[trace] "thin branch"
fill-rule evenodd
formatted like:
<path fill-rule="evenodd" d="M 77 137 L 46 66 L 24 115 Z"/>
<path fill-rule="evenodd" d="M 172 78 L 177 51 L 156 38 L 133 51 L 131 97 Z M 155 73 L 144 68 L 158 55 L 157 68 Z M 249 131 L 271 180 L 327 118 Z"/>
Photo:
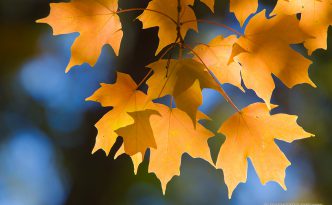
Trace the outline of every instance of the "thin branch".
<path fill-rule="evenodd" d="M 211 76 L 219 86 L 219 90 L 218 90 L 220 93 L 231 106 L 238 112 L 240 112 L 240 110 L 238 108 L 229 96 L 224 90 L 221 85 L 221 84 L 218 79 L 217 80 L 215 76 L 214 76 L 212 72 L 205 63 L 202 59 L 190 46 L 186 45 L 184 45 L 184 47 L 190 50 L 201 62 L 206 68 L 209 73 Z"/>
<path fill-rule="evenodd" d="M 160 57 L 158 60 L 158 61 L 162 59 L 164 57 L 165 57 L 166 54 L 170 51 L 177 45 L 178 45 L 177 39 L 176 42 L 171 45 Z M 147 79 L 152 72 L 154 70 L 150 69 L 148 73 L 146 75 L 137 86 L 136 90 L 137 89 L 147 80 Z"/>
<path fill-rule="evenodd" d="M 177 11 L 177 20 L 176 24 L 177 24 L 176 28 L 177 32 L 177 38 L 181 39 L 180 40 L 180 49 L 183 49 L 184 39 L 182 35 L 181 34 L 181 25 L 182 27 L 181 20 L 181 10 L 182 12 L 181 0 L 178 0 Z"/>
<path fill-rule="evenodd" d="M 195 22 L 202 23 L 206 23 L 212 25 L 213 25 L 224 28 L 240 36 L 244 36 L 245 35 L 240 32 L 224 24 L 208 20 L 202 19 L 197 19 L 195 20 L 190 20 L 182 22 L 181 21 L 182 26 L 184 24 Z"/>
<path fill-rule="evenodd" d="M 127 9 L 119 10 L 116 12 L 117 14 L 129 12 L 134 11 L 148 11 L 157 13 L 161 15 L 162 15 L 170 20 L 175 24 L 177 25 L 177 21 L 173 19 L 173 18 L 166 14 L 162 12 L 156 10 L 144 8 L 129 8 L 131 9 Z"/>
<path fill-rule="evenodd" d="M 172 109 L 173 107 L 173 96 L 170 96 L 170 103 L 169 108 Z"/>
<path fill-rule="evenodd" d="M 158 60 L 160 60 L 165 57 L 166 54 L 170 51 L 177 45 L 179 45 L 179 44 L 176 39 L 175 43 L 172 43 L 170 47 L 162 54 Z"/>
<path fill-rule="evenodd" d="M 148 73 L 146 75 L 137 86 L 136 90 L 146 81 L 148 77 L 152 72 L 154 70 L 150 69 Z"/>

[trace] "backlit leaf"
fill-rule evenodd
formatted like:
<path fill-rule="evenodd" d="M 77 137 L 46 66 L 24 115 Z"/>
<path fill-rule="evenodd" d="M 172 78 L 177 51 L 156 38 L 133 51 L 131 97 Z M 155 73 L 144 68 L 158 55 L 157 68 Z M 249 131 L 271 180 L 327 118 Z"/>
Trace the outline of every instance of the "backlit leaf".
<path fill-rule="evenodd" d="M 301 13 L 301 18 L 300 22 L 299 27 L 312 36 L 312 38 L 306 39 L 304 45 L 308 50 L 310 55 L 314 51 L 319 48 L 327 49 L 327 34 L 328 28 L 332 23 L 332 1 L 330 0 L 279 0 L 274 10 L 271 15 L 275 14 L 280 15 L 284 14 L 287 15 L 292 15 L 296 14 Z"/>
<path fill-rule="evenodd" d="M 258 7 L 258 0 L 230 0 L 230 11 L 234 13 L 239 22 L 242 27 L 244 23 L 249 16 L 257 11 Z"/>
<path fill-rule="evenodd" d="M 296 122 L 297 116 L 282 114 L 271 115 L 266 106 L 262 103 L 255 103 L 242 110 L 241 113 L 237 113 L 228 119 L 221 127 L 219 132 L 226 136 L 226 140 L 222 146 L 217 161 L 217 167 L 222 169 L 224 174 L 225 182 L 228 187 L 230 197 L 238 184 L 242 182 L 246 182 L 247 176 L 247 166 L 248 168 L 247 158 L 250 158 L 262 184 L 265 184 L 269 181 L 275 181 L 281 185 L 285 190 L 286 188 L 284 181 L 286 168 L 291 164 L 283 153 L 278 147 L 274 140 L 276 139 L 288 142 L 313 136 L 313 135 L 303 130 Z"/>
<path fill-rule="evenodd" d="M 51 8 L 50 15 L 43 19 L 36 21 L 39 23 L 46 23 L 52 26 L 54 35 L 67 34 L 78 32 L 79 34 L 72 46 L 71 50 L 72 54 L 70 61 L 66 69 L 67 73 L 73 66 L 87 63 L 92 66 L 95 65 L 99 57 L 103 46 L 109 44 L 113 48 L 116 55 L 118 55 L 123 34 L 120 20 L 116 12 L 118 8 L 118 0 L 73 0 L 68 3 L 50 3 Z"/>
<path fill-rule="evenodd" d="M 158 35 L 159 39 L 159 45 L 157 50 L 157 54 L 165 47 L 170 44 L 174 43 L 178 36 L 177 31 L 178 7 L 178 0 L 169 0 L 165 1 L 157 0 L 152 0 L 149 4 L 147 8 L 148 9 L 154 10 L 162 13 L 167 14 L 168 17 L 159 13 L 147 10 L 143 12 L 144 13 L 137 18 L 143 23 L 143 28 L 145 29 L 153 27 L 159 27 Z M 195 0 L 181 0 L 181 5 L 182 9 L 180 15 L 179 23 L 187 21 L 195 20 L 196 17 L 192 9 L 188 6 L 193 4 Z M 198 23 L 194 22 L 184 24 L 180 27 L 181 35 L 184 37 L 190 28 L 197 31 L 197 24 Z"/>
<path fill-rule="evenodd" d="M 137 86 L 136 84 L 129 75 L 117 72 L 117 81 L 113 84 L 101 84 L 101 88 L 98 89 L 91 97 L 87 98 L 87 100 L 101 103 L 104 107 L 113 107 L 113 109 L 106 114 L 97 122 L 96 127 L 98 130 L 98 134 L 96 140 L 96 144 L 93 150 L 93 153 L 102 148 L 108 156 L 108 154 L 111 148 L 115 142 L 118 136 L 115 131 L 121 128 L 129 125 L 134 123 L 134 119 L 129 113 L 140 111 L 147 109 L 155 109 L 154 105 L 144 93 L 138 90 L 136 90 Z"/>
<path fill-rule="evenodd" d="M 172 178 L 172 177 L 180 174 L 180 168 L 182 155 L 186 153 L 195 158 L 201 158 L 213 164 L 210 154 L 209 147 L 207 141 L 210 137 L 214 136 L 214 134 L 202 126 L 200 123 L 196 122 L 196 129 L 194 126 L 189 116 L 184 112 L 176 108 L 172 109 L 166 106 L 159 104 L 158 107 L 158 111 L 162 116 L 155 115 L 151 116 L 151 125 L 157 145 L 157 149 L 151 149 L 149 167 L 149 172 L 154 172 L 161 182 L 163 191 L 165 193 L 167 184 Z M 205 115 L 199 114 L 197 119 L 201 119 Z"/>
<path fill-rule="evenodd" d="M 204 88 L 212 88 L 217 89 L 218 87 L 214 80 L 206 70 L 203 65 L 191 59 L 176 60 L 170 59 L 172 60 L 160 60 L 147 66 L 153 70 L 153 74 L 147 82 L 149 87 L 148 92 L 148 96 L 155 99 L 168 95 L 174 96 L 175 102 L 178 108 L 186 112 L 192 118 L 193 122 L 195 122 L 197 110 L 202 102 L 202 95 L 201 90 Z M 192 99 L 189 101 L 185 99 Z"/>
<path fill-rule="evenodd" d="M 230 36 L 224 39 L 222 36 L 218 36 L 210 41 L 208 44 L 201 44 L 194 48 L 195 53 L 197 54 L 209 69 L 215 75 L 219 82 L 223 84 L 225 83 L 229 83 L 233 85 L 238 87 L 239 89 L 243 90 L 241 83 L 241 76 L 240 72 L 242 67 L 237 62 L 233 62 L 229 63 L 230 58 L 232 53 L 233 46 L 237 39 L 236 36 Z M 194 59 L 199 62 L 202 62 L 195 55 Z"/>
<path fill-rule="evenodd" d="M 270 19 L 266 19 L 264 10 L 251 19 L 245 31 L 245 35 L 240 38 L 236 44 L 243 49 L 234 49 L 233 57 L 235 56 L 236 61 L 240 62 L 242 66 L 241 72 L 243 81 L 247 88 L 254 90 L 258 96 L 264 100 L 269 108 L 272 93 L 275 87 L 272 74 L 276 75 L 286 86 L 290 88 L 298 84 L 307 83 L 315 87 L 315 85 L 310 79 L 308 75 L 308 71 L 311 61 L 300 54 L 290 47 L 291 44 L 301 43 L 310 37 L 299 28 L 299 23 L 295 15 L 293 16 L 277 16 Z"/>

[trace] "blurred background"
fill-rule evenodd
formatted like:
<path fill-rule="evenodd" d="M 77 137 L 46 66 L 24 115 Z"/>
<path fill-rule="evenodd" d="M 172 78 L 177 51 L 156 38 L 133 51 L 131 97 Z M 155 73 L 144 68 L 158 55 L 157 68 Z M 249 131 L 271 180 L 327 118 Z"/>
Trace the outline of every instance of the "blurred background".
<path fill-rule="evenodd" d="M 92 68 L 86 65 L 74 68 L 68 75 L 63 72 L 70 58 L 70 46 L 78 34 L 52 36 L 52 29 L 47 25 L 34 23 L 37 19 L 47 16 L 49 12 L 49 0 L 0 0 L 0 157 L 0 205 L 85 205 L 132 204 L 136 205 L 159 204 L 191 204 L 195 205 L 208 204 L 247 204 L 252 205 L 269 203 L 296 202 L 332 204 L 332 174 L 332 27 L 329 28 L 328 51 L 318 50 L 310 57 L 314 62 L 310 69 L 310 77 L 318 86 L 317 90 L 305 84 L 289 90 L 276 78 L 277 87 L 272 102 L 281 105 L 276 111 L 299 115 L 299 123 L 308 131 L 316 134 L 316 137 L 291 143 L 277 142 L 293 164 L 287 170 L 286 184 L 289 191 L 283 191 L 281 187 L 272 181 L 263 187 L 250 163 L 249 167 L 248 182 L 237 187 L 231 200 L 227 200 L 227 190 L 221 170 L 216 170 L 203 160 L 193 159 L 188 155 L 183 156 L 180 177 L 174 177 L 168 186 L 166 196 L 162 195 L 160 183 L 154 174 L 147 174 L 147 160 L 138 168 L 138 174 L 134 175 L 132 162 L 128 156 L 122 155 L 114 161 L 114 154 L 121 144 L 120 138 L 107 158 L 102 150 L 91 156 L 97 132 L 93 125 L 110 109 L 83 100 L 95 91 L 101 82 L 113 84 L 116 70 L 129 73 L 138 81 L 146 74 L 145 66 L 157 58 L 154 55 L 158 41 L 157 36 L 158 28 L 141 30 L 142 25 L 138 20 L 133 21 L 141 12 L 122 14 L 124 36 L 119 58 L 115 57 L 112 49 L 106 45 L 96 66 Z M 207 123 L 206 126 L 215 132 L 223 121 L 233 114 L 232 108 L 216 92 L 205 90 L 204 95 L 204 105 L 200 108 L 213 119 L 213 123 Z M 242 32 L 233 14 L 228 13 L 229 4 L 225 1 L 217 0 L 215 16 L 203 4 L 196 2 L 194 8 L 199 18 L 206 18 L 225 23 Z M 207 42 L 217 35 L 232 35 L 226 30 L 211 26 L 199 25 L 200 34 L 191 31 L 185 40 L 189 42 Z M 240 108 L 259 100 L 251 90 L 244 94 L 233 86 L 225 85 L 225 88 Z M 221 134 L 209 140 L 214 161 L 225 138 Z M 145 7 L 149 1 L 145 0 L 134 1 L 128 0 L 120 0 L 120 8 Z M 260 9 L 271 9 L 277 0 L 260 1 Z M 293 45 L 298 50 L 306 55 L 302 45 Z"/>

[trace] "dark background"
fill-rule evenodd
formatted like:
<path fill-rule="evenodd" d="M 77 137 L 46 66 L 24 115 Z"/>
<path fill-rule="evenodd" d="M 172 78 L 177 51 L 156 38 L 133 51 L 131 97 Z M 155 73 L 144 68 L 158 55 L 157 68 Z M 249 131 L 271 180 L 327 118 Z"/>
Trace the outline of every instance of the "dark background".
<path fill-rule="evenodd" d="M 277 142 L 293 164 L 287 171 L 286 183 L 288 191 L 284 191 L 275 183 L 271 182 L 264 186 L 259 183 L 259 179 L 250 164 L 247 184 L 242 184 L 235 190 L 232 200 L 227 200 L 227 191 L 221 170 L 216 170 L 202 160 L 194 159 L 185 154 L 183 158 L 180 177 L 174 177 L 168 186 L 166 196 L 162 196 L 160 184 L 155 175 L 147 173 L 147 160 L 138 169 L 138 175 L 134 175 L 130 158 L 124 155 L 114 160 L 114 153 L 121 143 L 121 138 L 107 158 L 102 150 L 91 156 L 97 130 L 93 126 L 109 109 L 83 100 L 91 95 L 101 82 L 113 83 L 116 70 L 132 74 L 136 81 L 142 79 L 146 72 L 145 66 L 156 59 L 154 54 L 158 41 L 157 34 L 158 28 L 141 30 L 142 25 L 138 20 L 133 21 L 140 12 L 121 14 L 124 32 L 124 36 L 119 57 L 115 57 L 111 48 L 106 45 L 96 66 L 92 69 L 86 65 L 76 67 L 68 74 L 63 74 L 70 57 L 70 47 L 77 34 L 65 35 L 53 37 L 50 27 L 44 24 L 34 24 L 35 20 L 47 16 L 49 12 L 49 0 L 0 0 L 0 7 L 0 169 L 0 205 L 8 205 L 113 204 L 259 204 L 277 202 L 300 202 L 328 204 L 332 203 L 331 144 L 332 114 L 332 28 L 329 28 L 328 51 L 318 50 L 310 57 L 314 62 L 310 70 L 310 76 L 318 86 L 316 90 L 307 85 L 301 85 L 289 90 L 276 79 L 277 87 L 272 102 L 281 105 L 276 111 L 299 115 L 299 123 L 308 131 L 316 134 L 315 138 L 307 139 L 290 144 Z M 204 104 L 201 109 L 212 117 L 213 122 L 206 125 L 215 132 L 222 122 L 232 114 L 233 110 L 218 94 L 210 91 L 204 91 Z M 243 31 L 228 10 L 229 6 L 227 2 L 217 0 L 215 16 L 211 14 L 207 7 L 197 1 L 194 7 L 198 18 L 207 18 L 224 23 L 238 30 Z M 207 42 L 217 35 L 231 35 L 229 31 L 209 26 L 199 25 L 200 34 L 190 31 L 186 40 L 194 46 L 194 42 Z M 225 89 L 240 107 L 259 100 L 251 90 L 244 94 L 234 87 L 225 85 Z M 128 0 L 120 0 L 120 8 L 145 7 L 149 1 L 145 0 L 134 1 Z M 225 137 L 218 135 L 209 141 L 214 160 Z M 260 9 L 270 9 L 276 1 L 261 1 Z M 304 51 L 301 45 L 293 48 Z"/>

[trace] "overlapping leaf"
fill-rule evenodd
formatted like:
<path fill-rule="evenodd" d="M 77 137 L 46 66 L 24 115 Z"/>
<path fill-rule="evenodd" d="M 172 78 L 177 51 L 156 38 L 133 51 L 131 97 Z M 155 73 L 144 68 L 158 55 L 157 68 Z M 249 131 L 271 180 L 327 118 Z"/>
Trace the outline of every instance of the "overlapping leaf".
<path fill-rule="evenodd" d="M 223 170 L 225 181 L 228 187 L 230 198 L 233 191 L 240 182 L 246 182 L 247 176 L 247 166 L 248 168 L 247 158 L 250 158 L 262 184 L 265 184 L 269 181 L 277 181 L 285 190 L 286 188 L 284 181 L 285 177 L 285 169 L 291 164 L 280 149 L 279 149 L 274 140 L 276 139 L 288 142 L 313 136 L 312 134 L 306 132 L 296 123 L 297 117 L 292 115 L 280 114 L 270 115 L 269 111 L 263 103 L 255 103 L 242 110 L 240 113 L 237 113 L 227 120 L 218 131 L 226 136 L 226 141 L 222 146 L 217 161 L 217 167 Z"/>
<path fill-rule="evenodd" d="M 194 0 L 180 0 L 181 6 L 181 12 L 179 16 L 180 18 L 180 22 L 178 22 L 178 0 L 167 0 L 169 1 L 152 0 L 149 4 L 147 8 L 148 10 L 144 11 L 143 14 L 138 17 L 139 20 L 142 21 L 144 29 L 154 27 L 159 27 L 158 35 L 159 39 L 159 45 L 157 51 L 158 52 L 168 45 L 174 43 L 178 36 L 177 29 L 177 23 L 188 21 L 195 20 L 196 18 L 193 10 L 188 6 L 194 4 Z M 184 37 L 190 28 L 197 31 L 197 22 L 191 22 L 180 26 L 180 31 L 182 36 Z M 150 11 L 149 10 L 159 11 L 159 13 Z"/>
<path fill-rule="evenodd" d="M 242 67 L 236 62 L 231 62 L 229 65 L 229 60 L 232 53 L 233 46 L 237 39 L 237 36 L 230 36 L 224 39 L 221 35 L 210 41 L 207 45 L 203 44 L 199 45 L 194 48 L 194 52 L 200 57 L 200 59 L 195 55 L 194 59 L 199 62 L 203 61 L 204 63 L 209 69 L 216 77 L 220 83 L 229 83 L 243 90 L 241 83 L 241 76 L 240 72 Z"/>
<path fill-rule="evenodd" d="M 158 114 L 158 112 L 154 110 L 144 110 L 142 111 L 132 112 L 128 114 L 134 119 L 134 123 L 125 127 L 121 128 L 116 131 L 117 134 L 123 138 L 124 142 L 124 147 L 126 154 L 131 155 L 135 155 L 136 153 L 140 153 L 144 154 L 147 149 L 147 148 L 154 147 L 152 148 L 157 148 L 152 130 L 150 123 L 150 116 Z"/>
<path fill-rule="evenodd" d="M 157 145 L 157 149 L 151 149 L 149 167 L 149 172 L 154 172 L 161 182 L 163 191 L 165 194 L 167 183 L 171 180 L 173 176 L 180 174 L 181 156 L 186 153 L 195 158 L 201 158 L 211 163 L 212 163 L 209 147 L 207 141 L 211 137 L 215 135 L 200 124 L 201 123 L 196 122 L 196 129 L 191 120 L 186 113 L 176 108 L 172 109 L 164 105 L 160 104 L 158 105 L 158 111 L 161 116 L 155 115 L 151 116 L 151 125 Z M 201 113 L 199 113 L 197 119 L 205 119 L 207 117 Z"/>
<path fill-rule="evenodd" d="M 142 153 L 136 153 L 135 155 L 131 155 L 130 157 L 132 160 L 134 171 L 135 174 L 137 174 L 139 165 L 141 164 L 143 160 L 143 156 Z M 124 149 L 124 145 L 122 145 L 116 153 L 115 156 L 115 158 L 118 158 L 120 155 L 125 154 L 126 154 Z"/>
<path fill-rule="evenodd" d="M 230 0 L 230 11 L 234 13 L 239 22 L 242 27 L 244 23 L 249 16 L 257 11 L 258 7 L 258 0 Z"/>
<path fill-rule="evenodd" d="M 193 120 L 195 122 L 197 110 L 202 102 L 202 95 L 201 90 L 204 88 L 212 88 L 217 89 L 218 87 L 214 80 L 206 70 L 203 65 L 191 59 L 175 60 L 172 59 L 168 60 L 160 60 L 147 66 L 153 70 L 153 74 L 147 82 L 149 87 L 148 92 L 148 96 L 155 99 L 168 95 L 174 96 L 175 102 L 178 108 L 186 112 Z"/>
<path fill-rule="evenodd" d="M 291 44 L 301 43 L 310 37 L 300 29 L 296 16 L 277 16 L 270 19 L 265 19 L 265 12 L 264 10 L 251 19 L 245 31 L 245 35 L 240 38 L 237 43 L 238 48 L 234 49 L 233 56 L 236 56 L 236 60 L 241 63 L 242 67 L 241 74 L 246 87 L 255 91 L 257 95 L 265 101 L 269 107 L 272 93 L 275 87 L 271 73 L 275 75 L 288 87 L 292 87 L 298 84 L 305 83 L 315 86 L 308 76 L 308 71 L 311 61 L 307 59 L 290 47 Z"/>
<path fill-rule="evenodd" d="M 43 19 L 38 20 L 39 23 L 46 23 L 52 26 L 54 35 L 74 33 L 79 31 L 79 35 L 76 39 L 71 48 L 72 55 L 69 63 L 66 69 L 67 73 L 73 66 L 87 63 L 94 66 L 98 59 L 103 46 L 107 44 L 111 45 L 117 55 L 118 55 L 123 34 L 120 20 L 116 12 L 118 8 L 118 0 L 73 0 L 68 3 L 51 3 L 51 8 L 50 15 Z"/>
<path fill-rule="evenodd" d="M 332 1 L 330 0 L 279 0 L 272 14 L 273 15 L 281 15 L 283 14 L 288 15 L 292 15 L 296 14 L 301 13 L 300 28 L 311 35 L 313 37 L 306 40 L 304 44 L 308 50 L 310 55 L 314 51 L 319 48 L 327 49 L 327 34 L 328 28 L 332 23 Z"/>
<path fill-rule="evenodd" d="M 87 100 L 99 102 L 105 107 L 113 107 L 113 109 L 103 116 L 96 125 L 98 132 L 96 140 L 96 144 L 93 150 L 93 154 L 96 150 L 103 149 L 107 155 L 115 142 L 118 135 L 115 131 L 123 127 L 125 127 L 134 123 L 134 118 L 129 113 L 150 109 L 155 109 L 154 105 L 143 92 L 136 90 L 137 86 L 136 84 L 129 75 L 117 72 L 117 81 L 113 84 L 101 84 L 101 88 L 96 91 L 91 97 L 87 98 Z M 124 141 L 126 153 L 134 154 L 143 150 L 142 146 L 138 148 L 131 142 L 138 139 L 129 139 L 125 138 Z M 145 145 L 155 147 L 153 139 L 147 137 L 138 140 L 143 141 Z"/>

